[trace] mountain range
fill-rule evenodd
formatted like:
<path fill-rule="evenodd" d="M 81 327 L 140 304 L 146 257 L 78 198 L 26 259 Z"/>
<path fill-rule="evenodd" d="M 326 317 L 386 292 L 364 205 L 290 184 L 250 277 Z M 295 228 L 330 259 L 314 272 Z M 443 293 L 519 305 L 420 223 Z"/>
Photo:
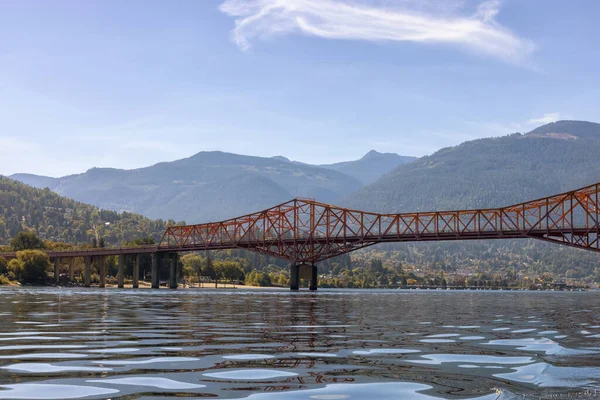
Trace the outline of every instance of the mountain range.
<path fill-rule="evenodd" d="M 597 161 L 600 150 L 600 124 L 581 121 L 559 121 L 541 126 L 527 133 L 516 133 L 501 137 L 478 139 L 440 150 L 431 155 L 416 159 L 388 153 L 369 152 L 359 160 L 325 165 L 309 165 L 278 156 L 270 158 L 247 156 L 221 152 L 201 152 L 188 158 L 132 170 L 93 168 L 84 173 L 55 178 L 26 174 L 14 174 L 11 178 L 35 187 L 49 189 L 64 196 L 110 210 L 136 212 L 147 217 L 201 222 L 226 218 L 262 209 L 294 197 L 310 197 L 326 203 L 335 203 L 365 210 L 388 212 L 398 212 L 464 208 L 497 207 L 550 195 L 600 181 L 600 166 Z"/>
<path fill-rule="evenodd" d="M 131 170 L 107 168 L 93 168 L 83 173 L 56 178 L 27 174 L 14 174 L 11 178 L 38 188 L 47 188 L 64 196 L 110 210 L 135 212 L 150 218 L 159 218 L 203 222 L 228 218 L 254 211 L 297 197 L 315 198 L 325 202 L 335 202 L 351 194 L 367 183 L 414 158 L 393 154 L 371 151 L 358 161 L 319 166 L 293 162 L 284 157 L 263 158 L 220 152 L 202 152 L 188 158 L 170 162 L 164 162 L 149 167 Z"/>
<path fill-rule="evenodd" d="M 184 220 L 188 223 L 221 219 L 263 209 L 296 196 L 314 197 L 318 200 L 369 211 L 393 212 L 500 207 L 574 189 L 600 181 L 600 124 L 581 121 L 560 121 L 542 126 L 526 133 L 514 133 L 507 136 L 474 140 L 440 150 L 430 155 L 414 160 L 372 152 L 356 162 L 316 166 L 292 161 L 282 156 L 270 158 L 251 157 L 219 152 L 203 152 L 189 158 L 134 170 L 94 168 L 84 173 L 58 178 L 19 174 L 11 177 L 33 186 L 50 188 L 32 193 L 25 185 L 3 183 L 8 189 L 0 188 L 0 234 L 4 226 L 4 239 L 26 226 L 45 235 L 67 241 L 89 241 L 94 217 L 98 211 L 63 198 L 54 198 L 51 191 L 107 209 L 134 211 L 151 218 Z M 440 268 L 463 266 L 512 269 L 541 273 L 547 271 L 563 273 L 568 269 L 571 276 L 589 276 L 597 265 L 597 254 L 531 240 L 507 240 L 503 241 L 398 244 L 380 245 L 375 250 L 399 263 Z M 129 239 L 136 232 L 157 235 L 165 223 L 161 221 L 155 223 L 130 213 L 121 216 L 108 214 L 120 227 L 110 241 Z M 390 169 L 389 157 L 398 164 Z M 138 226 L 130 231 L 131 219 Z M 74 218 L 70 209 L 77 210 Z"/>

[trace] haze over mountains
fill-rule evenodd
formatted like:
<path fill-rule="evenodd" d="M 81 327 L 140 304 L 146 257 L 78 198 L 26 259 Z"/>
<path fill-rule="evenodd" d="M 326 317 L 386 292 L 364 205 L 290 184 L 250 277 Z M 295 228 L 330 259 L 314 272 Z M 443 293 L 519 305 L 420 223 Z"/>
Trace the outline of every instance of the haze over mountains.
<path fill-rule="evenodd" d="M 258 210 L 295 197 L 310 197 L 326 202 L 335 202 L 359 189 L 365 181 L 371 181 L 414 158 L 372 151 L 360 160 L 326 166 L 316 166 L 290 161 L 283 157 L 263 158 L 219 152 L 202 152 L 185 159 L 157 164 L 149 167 L 132 170 L 124 170 L 108 168 L 93 168 L 84 173 L 57 178 L 53 178 L 27 174 L 14 174 L 12 178 L 38 188 L 47 187 L 56 192 L 73 199 L 111 210 L 136 212 L 151 218 L 166 218 L 196 222 L 218 220 Z"/>
<path fill-rule="evenodd" d="M 322 201 L 367 210 L 392 212 L 503 206 L 568 190 L 600 181 L 600 166 L 597 161 L 600 153 L 600 124 L 580 121 L 560 121 L 539 127 L 528 133 L 470 141 L 415 160 L 395 154 L 384 154 L 371 151 L 357 161 L 317 166 L 291 161 L 284 157 L 263 158 L 219 152 L 202 152 L 188 158 L 133 170 L 94 168 L 84 173 L 60 178 L 52 178 L 17 173 L 12 178 L 36 187 L 45 187 L 70 198 L 111 210 L 136 212 L 151 218 L 184 220 L 190 223 L 218 220 L 262 209 L 295 197 L 310 197 Z"/>

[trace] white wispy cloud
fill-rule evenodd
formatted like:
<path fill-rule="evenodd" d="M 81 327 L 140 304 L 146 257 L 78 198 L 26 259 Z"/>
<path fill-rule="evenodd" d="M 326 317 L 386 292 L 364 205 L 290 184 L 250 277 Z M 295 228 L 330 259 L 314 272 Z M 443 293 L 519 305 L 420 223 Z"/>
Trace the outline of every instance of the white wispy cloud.
<path fill-rule="evenodd" d="M 540 126 L 566 118 L 570 118 L 570 115 L 562 115 L 556 111 L 552 113 L 546 113 L 542 116 L 526 120 L 507 122 L 491 122 L 471 121 L 467 123 L 471 128 L 471 132 L 473 132 L 473 138 L 481 138 L 495 136 L 502 136 L 516 132 L 527 133 Z"/>
<path fill-rule="evenodd" d="M 555 122 L 561 119 L 561 117 L 560 113 L 548 113 L 541 116 L 543 117 L 537 118 L 533 118 L 528 121 L 529 124 L 536 125 L 540 125 L 547 124 L 553 122 Z"/>
<path fill-rule="evenodd" d="M 361 40 L 370 41 L 402 41 L 453 45 L 479 53 L 495 57 L 511 63 L 524 63 L 535 48 L 533 42 L 521 38 L 497 22 L 496 17 L 500 8 L 500 0 L 488 0 L 481 2 L 475 10 L 459 13 L 455 7 L 423 6 L 423 0 L 408 0 L 398 1 L 392 8 L 387 1 L 384 5 L 362 0 L 224 0 L 219 9 L 226 14 L 236 18 L 232 38 L 243 51 L 250 47 L 253 40 L 294 33 L 331 39 Z"/>

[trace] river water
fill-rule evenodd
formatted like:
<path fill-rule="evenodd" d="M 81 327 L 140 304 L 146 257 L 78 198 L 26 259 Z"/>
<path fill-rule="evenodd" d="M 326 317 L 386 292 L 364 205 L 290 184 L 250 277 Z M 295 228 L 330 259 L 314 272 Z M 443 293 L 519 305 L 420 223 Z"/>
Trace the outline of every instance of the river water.
<path fill-rule="evenodd" d="M 600 293 L 364 290 L 321 290 L 317 293 L 257 290 L 158 290 L 50 288 L 4 288 L 0 290 L 0 399 L 35 398 L 43 399 L 232 398 L 259 400 L 333 399 L 479 399 L 600 398 Z"/>

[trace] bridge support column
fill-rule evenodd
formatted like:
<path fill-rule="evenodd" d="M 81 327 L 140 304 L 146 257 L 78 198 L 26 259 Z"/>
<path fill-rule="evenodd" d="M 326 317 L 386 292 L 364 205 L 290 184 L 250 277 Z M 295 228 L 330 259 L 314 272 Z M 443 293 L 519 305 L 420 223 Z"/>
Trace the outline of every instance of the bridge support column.
<path fill-rule="evenodd" d="M 177 269 L 178 257 L 178 253 L 172 253 L 170 256 L 170 268 L 169 285 L 170 289 L 177 289 L 178 286 L 177 281 Z"/>
<path fill-rule="evenodd" d="M 154 290 L 159 288 L 159 277 L 158 273 L 159 257 L 160 257 L 158 253 L 154 252 L 155 253 L 151 253 L 151 286 Z"/>
<path fill-rule="evenodd" d="M 290 290 L 296 291 L 299 290 L 300 276 L 299 266 L 295 264 L 290 265 Z"/>
<path fill-rule="evenodd" d="M 99 260 L 99 287 L 101 288 L 105 288 L 106 276 L 106 257 L 100 257 Z"/>
<path fill-rule="evenodd" d="M 309 290 L 314 291 L 318 290 L 317 289 L 318 283 L 318 275 L 317 266 L 313 265 L 311 267 L 311 279 L 310 283 Z"/>
<path fill-rule="evenodd" d="M 59 284 L 60 282 L 60 257 L 56 257 L 54 260 L 54 280 L 56 284 Z"/>
<path fill-rule="evenodd" d="M 84 259 L 84 286 L 86 287 L 90 287 L 91 285 L 91 266 L 92 258 L 89 256 L 85 256 Z"/>
<path fill-rule="evenodd" d="M 72 282 L 74 281 L 74 269 L 75 259 L 73 256 L 70 260 L 69 265 L 69 281 Z"/>
<path fill-rule="evenodd" d="M 136 254 L 133 269 L 133 288 L 138 288 L 139 286 L 139 272 L 140 258 L 140 254 Z"/>
<path fill-rule="evenodd" d="M 121 254 L 117 257 L 119 257 L 118 262 L 118 288 L 124 288 L 124 279 L 125 259 L 125 255 Z"/>

